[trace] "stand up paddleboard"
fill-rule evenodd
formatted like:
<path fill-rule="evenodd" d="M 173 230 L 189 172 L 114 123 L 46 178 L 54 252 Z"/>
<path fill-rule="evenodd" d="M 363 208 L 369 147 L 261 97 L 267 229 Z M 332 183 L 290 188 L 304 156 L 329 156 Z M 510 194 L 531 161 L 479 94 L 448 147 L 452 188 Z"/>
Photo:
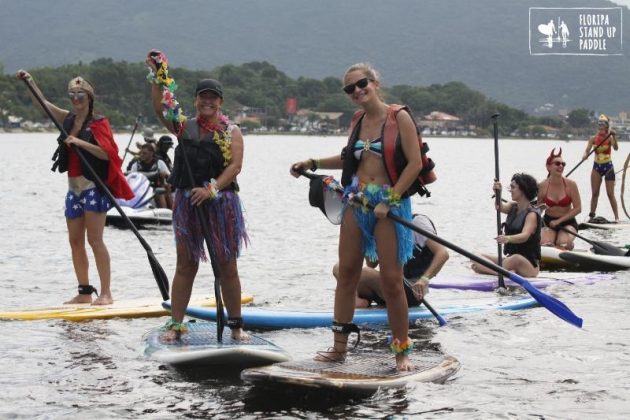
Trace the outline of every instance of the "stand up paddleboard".
<path fill-rule="evenodd" d="M 560 253 L 567 250 L 559 248 L 552 246 L 541 246 L 541 269 L 546 270 L 576 270 L 578 269 L 576 265 L 560 258 Z"/>
<path fill-rule="evenodd" d="M 333 311 L 276 310 L 259 308 L 243 307 L 242 312 L 243 323 L 247 328 L 262 329 L 311 328 L 330 327 L 333 320 Z M 442 302 L 433 302 L 432 304 L 436 311 L 443 316 L 450 315 L 460 315 L 488 310 L 517 310 L 531 308 L 538 305 L 535 299 L 531 298 L 491 296 L 486 295 L 482 297 L 459 299 L 454 303 Z M 352 322 L 360 326 L 377 329 L 388 326 L 387 308 L 356 309 Z M 210 321 L 216 321 L 216 309 L 189 306 L 186 311 L 187 316 Z M 409 322 L 412 327 L 423 320 L 435 318 L 424 306 L 409 308 Z M 164 307 L 169 309 L 169 302 L 163 302 Z"/>
<path fill-rule="evenodd" d="M 266 367 L 246 369 L 241 374 L 241 379 L 257 384 L 265 385 L 278 384 L 345 391 L 364 392 L 373 392 L 383 388 L 399 388 L 418 383 L 428 382 L 443 383 L 460 369 L 460 362 L 451 356 L 433 351 L 415 351 L 410 354 L 410 358 L 414 366 L 413 370 L 405 372 L 397 371 L 394 357 L 388 353 L 356 353 L 350 352 L 345 362 L 320 362 L 312 360 L 285 362 Z"/>
<path fill-rule="evenodd" d="M 575 265 L 580 269 L 586 271 L 615 271 L 629 269 L 630 267 L 630 256 L 620 256 L 600 255 L 589 252 L 582 252 L 566 251 L 559 254 L 561 258 Z"/>
<path fill-rule="evenodd" d="M 472 273 L 448 273 L 440 272 L 436 277 L 432 279 L 429 285 L 431 288 L 442 289 L 474 290 L 478 291 L 493 291 L 497 289 L 498 285 L 497 276 Z M 552 274 L 554 276 L 541 276 L 533 278 L 526 278 L 531 284 L 540 289 L 556 285 L 591 284 L 601 281 L 614 279 L 614 275 L 597 273 L 566 273 L 561 272 Z M 521 287 L 507 278 L 504 280 L 507 287 Z M 570 261 L 566 264 L 573 264 Z"/>
<path fill-rule="evenodd" d="M 616 223 L 599 223 L 586 222 L 578 224 L 578 227 L 580 230 L 592 228 L 593 229 L 618 230 L 623 229 L 630 229 L 630 223 L 626 222 Z"/>
<path fill-rule="evenodd" d="M 231 332 L 228 327 L 223 331 L 222 342 L 217 342 L 217 329 L 215 323 L 205 322 L 189 322 L 188 332 L 182 335 L 180 339 L 173 342 L 169 342 L 161 339 L 165 332 L 162 327 L 149 331 L 143 339 L 146 345 L 145 354 L 151 358 L 160 362 L 180 367 L 207 365 L 220 365 L 224 367 L 245 367 L 266 365 L 290 360 L 290 356 L 283 350 L 271 342 L 250 334 L 250 339 L 246 341 L 236 341 L 231 338 Z"/>
<path fill-rule="evenodd" d="M 62 319 L 70 321 L 81 321 L 98 319 L 155 317 L 164 316 L 170 313 L 162 305 L 161 299 L 157 298 L 144 298 L 129 300 L 116 300 L 112 305 L 69 304 L 52 307 L 0 312 L 0 320 L 33 320 Z M 205 296 L 194 296 L 190 299 L 192 305 L 208 308 L 216 307 L 215 297 Z M 251 303 L 253 299 L 252 295 L 241 294 L 241 304 Z"/>

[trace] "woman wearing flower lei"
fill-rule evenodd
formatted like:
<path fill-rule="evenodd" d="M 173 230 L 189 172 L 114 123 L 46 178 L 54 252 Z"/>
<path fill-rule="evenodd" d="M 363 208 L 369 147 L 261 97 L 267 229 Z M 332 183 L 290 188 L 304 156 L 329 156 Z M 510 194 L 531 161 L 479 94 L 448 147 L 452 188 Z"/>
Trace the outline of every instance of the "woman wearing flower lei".
<path fill-rule="evenodd" d="M 236 178 L 241 170 L 243 157 L 243 138 L 239 128 L 220 112 L 224 102 L 222 85 L 214 79 L 200 79 L 195 90 L 196 117 L 185 118 L 174 93 L 178 86 L 168 73 L 168 60 L 164 53 L 153 50 L 148 53 L 146 62 L 151 71 L 147 77 L 152 84 L 152 101 L 155 112 L 164 126 L 178 138 L 172 173 L 168 181 L 176 191 L 173 209 L 173 225 L 176 243 L 177 260 L 171 295 L 172 307 L 172 318 L 167 324 L 165 338 L 176 339 L 187 330 L 183 320 L 200 260 L 208 261 L 204 250 L 204 237 L 201 224 L 195 215 L 194 206 L 199 206 L 210 227 L 210 238 L 216 264 L 220 272 L 223 297 L 228 314 L 228 325 L 231 329 L 233 339 L 244 340 L 249 336 L 242 330 L 241 306 L 241 286 L 236 263 L 242 246 L 248 242 Z M 194 185 L 190 184 L 185 161 L 184 150 L 193 174 Z"/>

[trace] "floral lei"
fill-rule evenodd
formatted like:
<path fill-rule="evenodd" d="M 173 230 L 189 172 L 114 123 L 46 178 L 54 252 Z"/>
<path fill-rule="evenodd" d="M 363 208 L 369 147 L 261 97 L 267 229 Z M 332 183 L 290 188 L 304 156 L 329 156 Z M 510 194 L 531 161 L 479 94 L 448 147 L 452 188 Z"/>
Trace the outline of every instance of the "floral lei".
<path fill-rule="evenodd" d="M 163 115 L 165 119 L 182 124 L 186 119 L 174 94 L 178 87 L 173 78 L 168 75 L 168 60 L 166 56 L 163 52 L 155 52 L 152 57 L 157 67 L 157 71 L 155 74 L 152 69 L 147 76 L 148 80 L 157 85 L 162 87 L 162 97 Z"/>
<path fill-rule="evenodd" d="M 227 128 L 231 123 L 228 117 L 223 114 L 219 114 L 219 124 L 205 120 L 200 116 L 197 117 L 197 124 L 208 132 L 214 132 L 213 136 L 213 140 L 219 147 L 224 158 L 224 167 L 228 165 L 232 158 L 231 147 L 232 138 L 231 133 Z"/>

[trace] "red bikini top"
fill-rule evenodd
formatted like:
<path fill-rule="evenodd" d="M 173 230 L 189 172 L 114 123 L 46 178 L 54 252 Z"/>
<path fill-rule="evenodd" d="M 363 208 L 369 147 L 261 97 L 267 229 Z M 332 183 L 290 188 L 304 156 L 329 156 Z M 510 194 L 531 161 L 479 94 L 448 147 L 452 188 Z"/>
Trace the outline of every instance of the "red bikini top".
<path fill-rule="evenodd" d="M 547 186 L 547 191 L 545 192 L 544 203 L 549 207 L 567 207 L 571 205 L 572 201 L 571 197 L 567 194 L 566 193 L 566 183 L 564 177 L 562 180 L 564 187 L 565 193 L 564 197 L 563 197 L 559 200 L 557 202 L 549 198 L 547 194 L 550 184 L 550 182 Z"/>

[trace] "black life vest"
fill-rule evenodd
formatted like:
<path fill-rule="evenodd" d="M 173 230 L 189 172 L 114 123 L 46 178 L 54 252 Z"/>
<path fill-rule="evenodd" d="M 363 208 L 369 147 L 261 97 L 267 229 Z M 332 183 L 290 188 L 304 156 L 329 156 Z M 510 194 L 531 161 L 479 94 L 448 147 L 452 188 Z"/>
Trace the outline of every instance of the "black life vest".
<path fill-rule="evenodd" d="M 154 158 L 150 163 L 144 163 L 141 159 L 136 162 L 137 164 L 138 172 L 140 172 L 146 176 L 152 186 L 158 186 L 159 182 L 159 174 L 158 159 Z"/>
<path fill-rule="evenodd" d="M 504 255 L 510 255 L 519 254 L 528 259 L 534 266 L 538 266 L 541 259 L 541 250 L 540 246 L 541 232 L 541 217 L 539 211 L 531 207 L 519 213 L 517 205 L 513 205 L 508 214 L 504 226 L 504 235 L 513 235 L 521 233 L 523 229 L 527 215 L 531 212 L 536 213 L 537 223 L 537 227 L 535 232 L 523 243 L 507 243 L 504 247 Z"/>
<path fill-rule="evenodd" d="M 69 154 L 69 147 L 63 142 L 66 138 L 62 132 L 57 139 L 58 146 L 52 158 L 54 162 L 51 170 L 54 171 L 58 170 L 60 173 L 67 172 L 68 168 Z M 100 159 L 94 155 L 84 150 L 81 150 L 82 154 L 87 162 L 101 180 L 105 182 L 107 180 L 109 172 L 109 160 Z M 89 126 L 92 121 L 92 119 L 87 119 L 84 123 L 76 137 L 95 145 L 98 145 Z M 68 133 L 72 130 L 76 116 L 74 113 L 70 112 L 63 121 L 64 132 Z M 96 182 L 94 178 L 83 160 L 79 158 L 82 175 L 90 181 Z M 96 120 L 103 118 L 102 116 L 96 116 L 92 118 Z"/>
<path fill-rule="evenodd" d="M 167 182 L 176 188 L 183 189 L 187 189 L 203 186 L 204 182 L 211 182 L 209 180 L 218 178 L 223 171 L 227 163 L 219 146 L 213 139 L 215 132 L 207 133 L 202 139 L 200 136 L 200 128 L 195 117 L 186 121 L 175 151 L 173 167 L 173 171 Z M 186 152 L 186 156 L 192 172 L 194 180 L 194 185 L 191 185 L 184 158 L 184 151 Z M 222 188 L 222 190 L 231 190 L 238 191 L 238 185 L 235 179 L 231 184 Z"/>
<path fill-rule="evenodd" d="M 425 247 L 421 247 L 416 243 L 414 246 L 413 253 L 411 259 L 404 265 L 403 269 L 404 277 L 408 279 L 416 279 L 420 277 L 424 274 L 434 258 L 434 254 L 425 243 Z M 437 234 L 435 226 L 431 220 L 427 217 L 433 228 L 433 233 Z"/>

